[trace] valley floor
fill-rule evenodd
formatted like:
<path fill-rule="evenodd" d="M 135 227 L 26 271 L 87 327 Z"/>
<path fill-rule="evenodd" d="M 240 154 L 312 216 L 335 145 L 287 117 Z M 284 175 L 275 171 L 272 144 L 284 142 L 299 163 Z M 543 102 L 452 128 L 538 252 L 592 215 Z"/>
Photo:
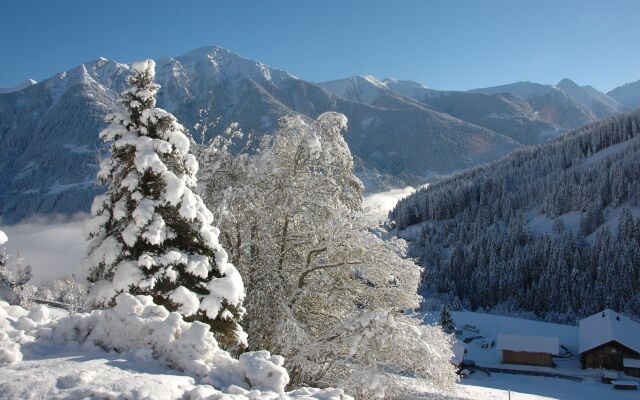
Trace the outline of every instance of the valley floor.
<path fill-rule="evenodd" d="M 600 382 L 601 370 L 581 370 L 578 353 L 578 328 L 573 326 L 481 313 L 463 311 L 451 313 L 457 328 L 463 332 L 456 337 L 461 340 L 478 337 L 466 344 L 465 360 L 473 360 L 481 367 L 511 369 L 517 371 L 548 373 L 583 378 L 582 382 L 558 378 L 500 373 L 492 372 L 490 376 L 482 371 L 477 371 L 466 378 L 461 379 L 456 387 L 456 396 L 463 399 L 508 399 L 510 390 L 512 400 L 555 399 L 569 400 L 598 399 L 639 399 L 640 395 L 639 391 L 624 391 L 614 390 L 612 386 Z M 496 340 L 498 334 L 545 336 L 558 336 L 561 345 L 565 346 L 571 354 L 566 358 L 554 358 L 556 368 L 501 364 L 499 350 L 491 346 Z M 438 317 L 438 313 L 428 313 L 424 315 L 424 323 L 434 323 Z M 621 379 L 637 381 L 640 386 L 640 379 L 625 376 Z"/>

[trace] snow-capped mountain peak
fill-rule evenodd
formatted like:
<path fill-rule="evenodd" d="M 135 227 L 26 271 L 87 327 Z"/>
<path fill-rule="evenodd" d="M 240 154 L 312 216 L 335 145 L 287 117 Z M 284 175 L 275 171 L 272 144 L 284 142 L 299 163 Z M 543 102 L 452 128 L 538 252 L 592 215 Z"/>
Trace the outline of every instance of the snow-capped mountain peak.
<path fill-rule="evenodd" d="M 503 85 L 472 90 L 473 92 L 477 92 L 490 94 L 501 93 L 511 93 L 523 99 L 528 100 L 535 97 L 547 95 L 557 90 L 558 89 L 550 85 L 541 84 L 528 81 L 520 81 L 514 83 Z"/>
<path fill-rule="evenodd" d="M 604 118 L 620 112 L 624 111 L 625 107 L 616 100 L 606 94 L 599 91 L 591 86 L 581 86 L 567 78 L 563 78 L 555 87 L 562 91 L 573 100 L 588 109 L 594 114 L 596 118 Z"/>
<path fill-rule="evenodd" d="M 19 91 L 31 86 L 37 83 L 37 81 L 32 79 L 27 79 L 10 88 L 0 88 L 0 94 L 6 93 L 10 93 Z"/>
<path fill-rule="evenodd" d="M 371 75 L 364 76 L 358 75 L 341 79 L 318 83 L 318 85 L 327 91 L 335 95 L 343 98 L 368 104 L 374 103 L 388 88 L 384 82 Z"/>
<path fill-rule="evenodd" d="M 391 77 L 387 77 L 389 78 L 385 78 L 382 82 L 388 87 L 391 85 L 395 85 L 400 86 L 400 85 L 419 89 L 429 89 L 427 86 L 421 83 L 415 81 L 409 80 L 402 80 Z"/>
<path fill-rule="evenodd" d="M 289 79 L 298 79 L 285 71 L 270 67 L 262 63 L 241 56 L 226 49 L 216 46 L 208 46 L 196 49 L 174 58 L 169 57 L 170 60 L 175 60 L 191 71 L 209 75 L 218 79 L 223 78 L 231 78 L 239 76 L 247 77 L 259 81 L 273 82 L 276 86 L 281 81 Z"/>
<path fill-rule="evenodd" d="M 343 112 L 349 119 L 348 144 L 358 158 L 357 162 L 367 187 L 421 183 L 429 175 L 447 173 L 498 158 L 525 143 L 537 143 L 560 132 L 559 127 L 573 127 L 589 119 L 581 114 L 571 119 L 552 121 L 537 114 L 538 110 L 566 110 L 564 101 L 574 104 L 564 93 L 549 86 L 523 82 L 514 85 L 557 93 L 556 97 L 530 103 L 512 96 L 432 90 L 417 82 L 392 78 L 380 79 L 373 76 L 354 76 L 329 82 L 315 84 L 298 79 L 284 71 L 241 56 L 217 46 L 198 48 L 179 56 L 165 56 L 157 59 L 158 105 L 174 113 L 197 140 L 210 138 L 231 122 L 238 121 L 244 130 L 260 134 L 272 131 L 282 116 L 298 113 L 314 118 L 327 110 Z M 72 212 L 86 209 L 97 188 L 87 189 L 95 177 L 95 150 L 99 144 L 97 134 L 104 125 L 103 116 L 118 107 L 117 94 L 125 87 L 130 65 L 99 57 L 41 82 L 17 95 L 0 96 L 0 133 L 0 143 L 13 146 L 10 156 L 0 162 L 0 184 L 7 190 L 0 194 L 0 213 L 5 221 L 16 221 L 35 213 Z M 216 125 L 205 132 L 194 128 L 203 124 Z"/>
<path fill-rule="evenodd" d="M 386 84 L 382 81 L 371 75 L 363 75 L 365 76 L 361 76 L 361 77 L 370 83 L 381 88 L 386 88 Z"/>

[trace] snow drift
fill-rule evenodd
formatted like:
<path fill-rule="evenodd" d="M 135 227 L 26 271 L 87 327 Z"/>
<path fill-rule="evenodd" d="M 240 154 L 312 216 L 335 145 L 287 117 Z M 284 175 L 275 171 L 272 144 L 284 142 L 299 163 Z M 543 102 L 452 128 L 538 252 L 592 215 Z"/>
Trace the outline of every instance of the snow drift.
<path fill-rule="evenodd" d="M 85 350 L 98 348 L 129 354 L 138 359 L 150 361 L 156 360 L 194 377 L 199 384 L 184 393 L 188 398 L 201 399 L 217 399 L 233 393 L 233 399 L 270 399 L 277 398 L 332 399 L 345 398 L 342 390 L 305 388 L 285 393 L 285 387 L 289 381 L 283 357 L 272 355 L 268 351 L 247 352 L 236 359 L 220 348 L 206 324 L 200 322 L 186 323 L 178 313 L 170 313 L 164 307 L 154 304 L 149 296 L 134 296 L 124 293 L 116 298 L 116 307 L 109 309 L 68 315 L 58 319 L 51 319 L 49 308 L 41 305 L 29 311 L 17 306 L 12 306 L 5 302 L 0 302 L 0 367 L 23 362 L 23 347 L 39 348 L 34 353 L 43 354 L 43 349 L 60 348 L 77 348 Z M 58 388 L 74 387 L 83 383 L 82 376 L 58 380 Z"/>

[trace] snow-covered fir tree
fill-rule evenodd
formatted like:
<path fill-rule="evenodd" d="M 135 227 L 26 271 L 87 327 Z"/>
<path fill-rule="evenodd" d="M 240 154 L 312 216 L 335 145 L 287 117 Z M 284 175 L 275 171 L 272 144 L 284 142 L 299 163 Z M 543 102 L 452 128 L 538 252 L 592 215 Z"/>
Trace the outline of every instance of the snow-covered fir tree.
<path fill-rule="evenodd" d="M 391 396 L 397 388 L 398 376 L 389 371 L 411 371 L 426 384 L 445 389 L 455 380 L 455 373 L 449 361 L 451 352 L 448 339 L 439 328 L 422 326 L 401 312 L 419 306 L 416 290 L 419 279 L 419 267 L 403 258 L 404 240 L 381 240 L 381 233 L 371 229 L 362 216 L 362 185 L 353 173 L 353 158 L 341 134 L 347 122 L 343 114 L 325 113 L 313 121 L 296 115 L 281 119 L 277 132 L 261 139 L 254 152 L 235 155 L 229 151 L 231 141 L 220 139 L 200 151 L 202 195 L 214 211 L 223 232 L 222 242 L 245 279 L 247 316 L 245 324 L 251 349 L 265 349 L 285 356 L 293 385 L 306 384 L 340 386 L 362 398 Z M 235 129 L 227 130 L 227 136 L 240 136 Z"/>
<path fill-rule="evenodd" d="M 189 153 L 190 143 L 184 129 L 172 114 L 155 106 L 159 85 L 154 83 L 155 61 L 148 60 L 132 64 L 132 75 L 127 79 L 130 87 L 121 93 L 121 102 L 125 110 L 106 116 L 111 124 L 100 133 L 100 138 L 110 145 L 110 156 L 102 161 L 98 175 L 99 181 L 107 186 L 106 194 L 96 197 L 92 206 L 93 219 L 90 224 L 89 280 L 94 283 L 88 299 L 88 307 L 104 307 L 112 305 L 116 295 L 122 292 L 152 296 L 155 303 L 182 314 L 187 321 L 201 321 L 208 324 L 222 346 L 229 348 L 245 347 L 246 337 L 239 323 L 244 311 L 242 304 L 244 293 L 243 281 L 235 268 L 227 259 L 227 254 L 218 241 L 219 230 L 212 225 L 213 215 L 194 191 L 198 164 L 195 157 Z"/>
<path fill-rule="evenodd" d="M 439 326 L 447 333 L 453 333 L 455 327 L 453 319 L 451 315 L 449 307 L 445 304 L 442 308 L 440 314 L 439 322 Z"/>

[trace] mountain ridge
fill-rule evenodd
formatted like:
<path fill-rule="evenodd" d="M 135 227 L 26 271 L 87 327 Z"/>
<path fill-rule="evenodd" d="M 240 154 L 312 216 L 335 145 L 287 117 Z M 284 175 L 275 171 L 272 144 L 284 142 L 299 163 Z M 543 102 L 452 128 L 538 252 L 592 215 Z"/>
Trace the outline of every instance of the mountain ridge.
<path fill-rule="evenodd" d="M 157 59 L 158 105 L 174 113 L 200 144 L 233 122 L 238 122 L 244 131 L 259 135 L 273 131 L 282 116 L 297 112 L 313 119 L 325 111 L 338 111 L 347 114 L 349 125 L 345 137 L 355 158 L 358 175 L 370 191 L 408 185 L 419 185 L 437 176 L 445 175 L 497 159 L 524 145 L 540 143 L 563 133 L 563 125 L 542 118 L 536 104 L 509 93 L 482 93 L 433 90 L 418 82 L 392 78 L 358 77 L 337 85 L 307 82 L 285 71 L 239 55 L 218 46 L 206 46 L 175 56 L 163 56 Z M 4 222 L 14 222 L 35 214 L 86 212 L 91 199 L 100 189 L 92 185 L 95 178 L 96 152 L 102 148 L 96 134 L 105 126 L 102 116 L 118 108 L 117 95 L 125 86 L 131 65 L 99 57 L 39 82 L 31 82 L 22 89 L 0 94 L 0 148 L 11 149 L 6 158 L 0 161 L 0 214 Z M 575 108 L 583 107 L 564 94 L 562 99 Z M 544 87 L 546 91 L 562 92 L 558 89 Z"/>
<path fill-rule="evenodd" d="M 157 80 L 161 87 L 158 96 L 158 105 L 173 112 L 199 143 L 206 140 L 232 122 L 239 122 L 242 129 L 259 135 L 275 130 L 280 117 L 293 113 L 300 113 L 311 118 L 327 111 L 343 112 L 348 116 L 350 123 L 345 137 L 357 161 L 358 174 L 371 189 L 422 183 L 433 175 L 445 174 L 496 159 L 521 146 L 509 137 L 432 109 L 400 96 L 390 96 L 386 104 L 371 105 L 338 97 L 313 84 L 297 78 L 289 73 L 240 56 L 219 47 L 205 47 L 174 57 L 165 56 L 157 60 Z M 68 213 L 88 210 L 91 198 L 101 190 L 93 185 L 97 162 L 95 152 L 102 148 L 97 135 L 105 125 L 104 114 L 118 109 L 117 95 L 126 85 L 126 77 L 130 71 L 130 65 L 99 57 L 18 91 L 0 95 L 0 149 L 13 149 L 0 163 L 0 212 L 4 223 L 17 221 L 35 214 Z M 194 127 L 211 126 L 207 131 Z"/>

